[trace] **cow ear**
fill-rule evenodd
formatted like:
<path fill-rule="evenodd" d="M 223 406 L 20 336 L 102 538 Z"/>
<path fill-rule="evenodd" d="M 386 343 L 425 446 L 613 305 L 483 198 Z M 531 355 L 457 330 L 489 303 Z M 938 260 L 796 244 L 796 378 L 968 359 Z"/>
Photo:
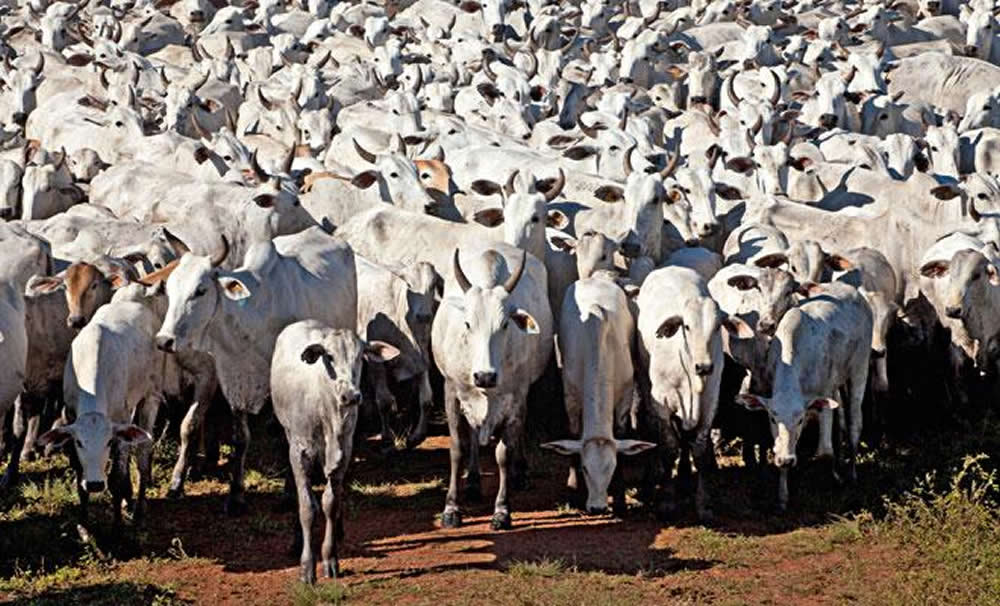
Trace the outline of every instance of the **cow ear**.
<path fill-rule="evenodd" d="M 768 399 L 751 394 L 738 394 L 735 399 L 736 403 L 740 404 L 748 410 L 754 411 L 761 410 L 766 410 L 767 408 Z"/>
<path fill-rule="evenodd" d="M 547 240 L 551 249 L 554 250 L 566 252 L 570 254 L 575 254 L 575 251 L 578 241 L 573 237 L 561 232 L 556 232 L 558 233 L 547 234 Z"/>
<path fill-rule="evenodd" d="M 853 268 L 853 264 L 846 258 L 837 254 L 826 254 L 824 258 L 824 264 L 829 268 L 836 271 L 846 271 Z"/>
<path fill-rule="evenodd" d="M 66 61 L 67 64 L 76 67 L 81 67 L 87 65 L 93 61 L 93 57 L 87 54 L 77 53 L 67 58 Z"/>
<path fill-rule="evenodd" d="M 364 356 L 365 360 L 371 363 L 382 363 L 390 361 L 401 355 L 399 349 L 388 343 L 376 340 L 366 344 L 364 352 Z"/>
<path fill-rule="evenodd" d="M 777 268 L 787 263 L 788 263 L 788 256 L 783 252 L 775 252 L 759 257 L 754 260 L 754 264 L 759 267 L 766 268 Z"/>
<path fill-rule="evenodd" d="M 62 277 L 54 276 L 50 277 L 34 275 L 27 283 L 25 289 L 25 296 L 30 298 L 54 292 L 66 286 Z"/>
<path fill-rule="evenodd" d="M 221 286 L 226 297 L 234 301 L 241 301 L 251 296 L 251 293 L 244 283 L 237 278 L 225 277 L 220 277 L 216 279 Z"/>
<path fill-rule="evenodd" d="M 750 290 L 758 287 L 758 281 L 755 277 L 748 275 L 738 275 L 730 278 L 727 282 L 728 285 L 742 291 Z"/>
<path fill-rule="evenodd" d="M 602 201 L 610 203 L 621 202 L 624 198 L 624 190 L 620 186 L 608 185 L 597 188 L 593 193 L 594 197 Z"/>
<path fill-rule="evenodd" d="M 473 216 L 474 221 L 486 227 L 496 227 L 504 222 L 504 214 L 502 208 L 495 207 L 478 210 Z"/>
<path fill-rule="evenodd" d="M 582 449 L 582 443 L 578 440 L 570 440 L 561 440 L 540 444 L 541 448 L 548 449 L 567 456 L 579 454 Z"/>
<path fill-rule="evenodd" d="M 73 429 L 72 425 L 64 425 L 66 426 L 56 427 L 46 432 L 39 436 L 36 442 L 38 447 L 45 447 L 50 445 L 54 447 L 58 447 L 62 445 L 73 437 Z"/>
<path fill-rule="evenodd" d="M 961 195 L 962 191 L 958 185 L 954 184 L 944 184 L 931 189 L 930 193 L 940 200 L 949 200 Z"/>
<path fill-rule="evenodd" d="M 273 208 L 276 203 L 276 197 L 271 194 L 261 194 L 254 197 L 253 200 L 256 205 L 261 208 Z"/>
<path fill-rule="evenodd" d="M 557 209 L 550 209 L 547 213 L 546 223 L 547 227 L 561 230 L 566 228 L 569 224 L 569 219 L 565 213 Z"/>
<path fill-rule="evenodd" d="M 731 337 L 734 336 L 740 339 L 749 339 L 754 337 L 754 332 L 747 322 L 736 316 L 727 316 L 720 322 L 723 327 Z"/>
<path fill-rule="evenodd" d="M 474 13 L 481 10 L 481 4 L 478 2 L 470 0 L 461 3 L 459 6 L 460 9 L 467 13 Z"/>
<path fill-rule="evenodd" d="M 755 167 L 754 161 L 748 157 L 734 157 L 726 161 L 725 167 L 732 171 L 740 173 L 746 173 Z"/>
<path fill-rule="evenodd" d="M 715 185 L 715 190 L 716 194 L 727 200 L 737 200 L 745 198 L 743 192 L 736 188 L 731 186 L 719 183 Z"/>
<path fill-rule="evenodd" d="M 320 358 L 326 354 L 325 350 L 321 344 L 311 344 L 305 348 L 299 358 L 304 362 L 311 365 L 315 363 Z"/>
<path fill-rule="evenodd" d="M 991 284 L 995 286 L 1000 286 L 1000 273 L 998 273 L 997 267 L 991 263 L 987 263 L 986 268 L 986 272 L 988 277 Z"/>
<path fill-rule="evenodd" d="M 202 164 L 211 157 L 211 151 L 205 147 L 199 146 L 194 152 L 193 157 L 197 164 Z"/>
<path fill-rule="evenodd" d="M 486 100 L 489 105 L 491 105 L 499 98 L 503 96 L 500 90 L 493 84 L 489 82 L 484 82 L 477 85 L 477 92 Z"/>
<path fill-rule="evenodd" d="M 656 447 L 656 443 L 630 439 L 623 439 L 619 440 L 616 440 L 616 453 L 628 456 L 632 456 Z"/>
<path fill-rule="evenodd" d="M 817 410 L 817 411 L 826 409 L 833 410 L 839 408 L 840 404 L 835 400 L 831 398 L 815 398 L 809 403 L 808 408 L 812 410 Z"/>
<path fill-rule="evenodd" d="M 472 191 L 480 195 L 487 196 L 498 194 L 502 192 L 502 187 L 496 182 L 488 180 L 476 180 L 471 185 Z"/>
<path fill-rule="evenodd" d="M 800 172 L 806 170 L 814 164 L 811 158 L 805 157 L 798 157 L 790 160 L 790 165 Z"/>
<path fill-rule="evenodd" d="M 539 327 L 536 321 L 532 315 L 523 309 L 518 309 L 511 313 L 510 318 L 518 328 L 527 334 L 534 335 L 541 333 Z"/>
<path fill-rule="evenodd" d="M 368 170 L 354 176 L 351 181 L 352 185 L 361 189 L 366 189 L 376 182 L 378 179 L 379 173 L 374 170 Z"/>
<path fill-rule="evenodd" d="M 594 146 L 579 145 L 567 149 L 563 152 L 563 156 L 573 160 L 581 160 L 597 154 L 597 150 Z"/>
<path fill-rule="evenodd" d="M 129 445 L 136 445 L 154 441 L 152 437 L 147 431 L 133 424 L 127 425 L 114 425 L 114 434 L 116 438 Z"/>
<path fill-rule="evenodd" d="M 549 139 L 546 143 L 549 147 L 556 149 L 560 149 L 577 141 L 580 137 L 576 137 L 567 135 L 555 135 Z"/>
<path fill-rule="evenodd" d="M 675 335 L 683 324 L 683 319 L 679 316 L 672 316 L 663 321 L 657 329 L 655 334 L 657 338 L 669 338 Z"/>

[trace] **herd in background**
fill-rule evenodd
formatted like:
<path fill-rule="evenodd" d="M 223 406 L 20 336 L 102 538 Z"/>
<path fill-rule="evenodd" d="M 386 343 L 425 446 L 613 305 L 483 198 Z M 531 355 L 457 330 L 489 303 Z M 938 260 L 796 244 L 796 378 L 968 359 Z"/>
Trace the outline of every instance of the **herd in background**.
<path fill-rule="evenodd" d="M 900 0 L 890 3 L 819 0 L 493 0 L 339 1 L 81 0 L 0 0 L 0 420 L 9 425 L 3 450 L 10 455 L 0 491 L 17 483 L 20 458 L 63 444 L 76 472 L 84 516 L 89 495 L 110 490 L 116 525 L 133 497 L 128 465 L 134 455 L 140 472 L 134 515 L 141 520 L 151 475 L 152 431 L 162 406 L 181 407 L 180 447 L 168 494 L 179 499 L 213 399 L 223 395 L 234 418 L 228 513 L 243 512 L 248 419 L 270 403 L 286 434 L 302 529 L 302 578 L 315 581 L 312 517 L 323 512 L 322 572 L 336 576 L 346 474 L 360 407 L 373 404 L 387 448 L 400 416 L 413 416 L 406 446 L 424 441 L 440 375 L 450 438 L 450 476 L 441 525 L 461 525 L 460 482 L 468 496 L 480 492 L 479 450 L 495 439 L 499 478 L 492 528 L 511 528 L 509 491 L 525 479 L 529 387 L 560 375 L 570 435 L 541 446 L 569 456 L 568 485 L 584 493 L 587 512 L 625 511 L 622 457 L 648 451 L 642 497 L 666 517 L 674 512 L 672 470 L 698 468 L 694 506 L 700 520 L 712 515 L 703 477 L 715 468 L 718 439 L 739 435 L 748 467 L 777 466 L 779 508 L 789 505 L 788 472 L 802 456 L 830 459 L 834 476 L 852 480 L 864 422 L 885 429 L 887 402 L 917 398 L 926 368 L 958 411 L 991 390 L 1000 351 L 1000 29 L 993 0 Z M 810 419 L 819 421 L 817 449 L 803 453 L 798 440 Z M 318 501 L 309 481 L 319 468 L 326 488 Z"/>

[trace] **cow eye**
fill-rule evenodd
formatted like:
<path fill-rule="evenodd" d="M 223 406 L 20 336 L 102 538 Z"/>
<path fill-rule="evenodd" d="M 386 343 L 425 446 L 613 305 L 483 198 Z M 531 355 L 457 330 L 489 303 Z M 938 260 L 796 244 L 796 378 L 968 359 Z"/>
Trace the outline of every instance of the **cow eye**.
<path fill-rule="evenodd" d="M 509 320 L 506 320 L 502 323 L 501 328 L 503 330 L 507 330 L 507 329 L 509 325 Z"/>
<path fill-rule="evenodd" d="M 395 179 L 399 177 L 398 173 L 396 172 L 391 172 L 390 175 L 391 178 Z"/>
<path fill-rule="evenodd" d="M 620 147 L 616 145 L 612 145 L 609 149 L 614 152 L 620 151 Z"/>
<path fill-rule="evenodd" d="M 231 162 L 232 160 L 232 156 L 230 155 L 226 155 L 225 154 L 224 159 L 227 162 Z"/>
<path fill-rule="evenodd" d="M 420 178 L 426 180 L 431 178 L 431 176 L 430 174 L 425 172 L 420 175 Z"/>
<path fill-rule="evenodd" d="M 375 62 L 379 62 L 380 60 L 380 58 L 379 57 L 375 57 L 374 60 Z"/>
<path fill-rule="evenodd" d="M 453 135 L 457 133 L 456 129 L 450 129 L 447 134 L 449 135 Z"/>
<path fill-rule="evenodd" d="M 885 120 L 888 118 L 887 114 L 881 114 L 879 118 L 879 120 Z"/>
<path fill-rule="evenodd" d="M 938 152 L 938 148 L 935 146 L 931 146 L 931 150 L 934 152 Z"/>
<path fill-rule="evenodd" d="M 471 330 L 471 327 L 468 321 L 467 321 L 463 324 L 465 324 L 465 328 L 468 330 Z"/>
<path fill-rule="evenodd" d="M 76 443 L 78 447 L 83 448 L 82 440 L 76 439 Z"/>
<path fill-rule="evenodd" d="M 606 254 L 602 254 L 600 258 L 600 261 L 606 261 L 607 257 L 607 255 Z"/>
<path fill-rule="evenodd" d="M 536 224 L 539 222 L 539 218 L 537 215 L 533 215 L 530 220 L 531 222 Z"/>
<path fill-rule="evenodd" d="M 398 116 L 399 115 L 399 111 L 397 109 L 393 109 L 392 112 L 393 114 Z"/>
<path fill-rule="evenodd" d="M 982 192 L 977 195 L 977 199 L 982 200 L 987 200 L 987 194 Z"/>
<path fill-rule="evenodd" d="M 97 282 L 92 282 L 89 287 L 92 290 L 96 289 L 96 288 L 98 284 Z"/>
<path fill-rule="evenodd" d="M 194 293 L 193 298 L 198 298 L 202 296 L 206 293 L 206 289 L 203 285 L 199 285 L 196 289 Z"/>

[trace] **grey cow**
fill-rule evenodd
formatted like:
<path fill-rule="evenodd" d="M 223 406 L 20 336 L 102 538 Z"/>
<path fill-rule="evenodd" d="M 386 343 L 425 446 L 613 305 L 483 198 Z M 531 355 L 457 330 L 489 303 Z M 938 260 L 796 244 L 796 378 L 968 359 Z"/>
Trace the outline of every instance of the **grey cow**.
<path fill-rule="evenodd" d="M 310 481 L 310 470 L 315 461 L 321 461 L 325 480 L 322 507 L 326 522 L 322 551 L 323 576 L 332 578 L 338 575 L 337 542 L 343 537 L 343 481 L 351 458 L 353 437 L 361 398 L 360 384 L 362 360 L 379 363 L 396 357 L 400 352 L 390 345 L 377 341 L 366 344 L 351 330 L 331 328 L 315 320 L 306 320 L 288 325 L 277 337 L 270 372 L 270 383 L 275 415 L 284 428 L 289 446 L 289 462 L 296 484 L 302 543 L 301 564 L 301 580 L 307 583 L 315 583 L 315 558 L 311 543 L 311 531 L 316 504 Z"/>

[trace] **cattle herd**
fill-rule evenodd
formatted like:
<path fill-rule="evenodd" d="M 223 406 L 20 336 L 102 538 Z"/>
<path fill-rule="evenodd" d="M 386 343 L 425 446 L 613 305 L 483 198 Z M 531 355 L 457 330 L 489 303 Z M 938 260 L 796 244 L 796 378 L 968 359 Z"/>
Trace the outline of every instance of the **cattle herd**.
<path fill-rule="evenodd" d="M 963 407 L 978 384 L 993 381 L 1000 347 L 1000 26 L 992 0 L 572 0 L 239 0 L 0 0 L 0 412 L 9 460 L 0 490 L 15 486 L 21 458 L 63 447 L 75 471 L 83 516 L 89 495 L 110 490 L 116 526 L 132 494 L 131 459 L 140 470 L 134 517 L 141 519 L 152 471 L 152 433 L 159 414 L 181 405 L 180 446 L 168 496 L 180 499 L 214 399 L 224 397 L 233 419 L 229 514 L 244 511 L 244 467 L 250 440 L 248 416 L 271 410 L 284 429 L 301 525 L 302 580 L 316 580 L 310 531 L 315 513 L 325 514 L 322 572 L 336 576 L 346 473 L 360 413 L 369 405 L 389 448 L 401 415 L 410 415 L 407 447 L 423 442 L 436 407 L 444 406 L 450 438 L 450 476 L 441 525 L 462 524 L 461 495 L 480 491 L 479 450 L 494 441 L 499 481 L 491 527 L 511 528 L 509 493 L 527 472 L 528 388 L 558 379 L 569 432 L 540 446 L 567 455 L 568 480 L 588 514 L 625 511 L 624 454 L 646 469 L 639 496 L 664 517 L 675 512 L 671 474 L 697 468 L 693 507 L 700 520 L 712 516 L 705 484 L 721 438 L 741 436 L 745 465 L 777 467 L 777 507 L 789 505 L 788 473 L 802 455 L 827 460 L 834 477 L 852 482 L 864 423 L 882 422 L 884 402 L 914 393 L 916 383 L 889 372 L 890 360 L 907 352 L 947 360 L 937 375 L 949 402 Z M 804 426 L 817 422 L 816 450 L 799 448 Z M 310 483 L 319 468 L 326 488 L 318 500 Z"/>

